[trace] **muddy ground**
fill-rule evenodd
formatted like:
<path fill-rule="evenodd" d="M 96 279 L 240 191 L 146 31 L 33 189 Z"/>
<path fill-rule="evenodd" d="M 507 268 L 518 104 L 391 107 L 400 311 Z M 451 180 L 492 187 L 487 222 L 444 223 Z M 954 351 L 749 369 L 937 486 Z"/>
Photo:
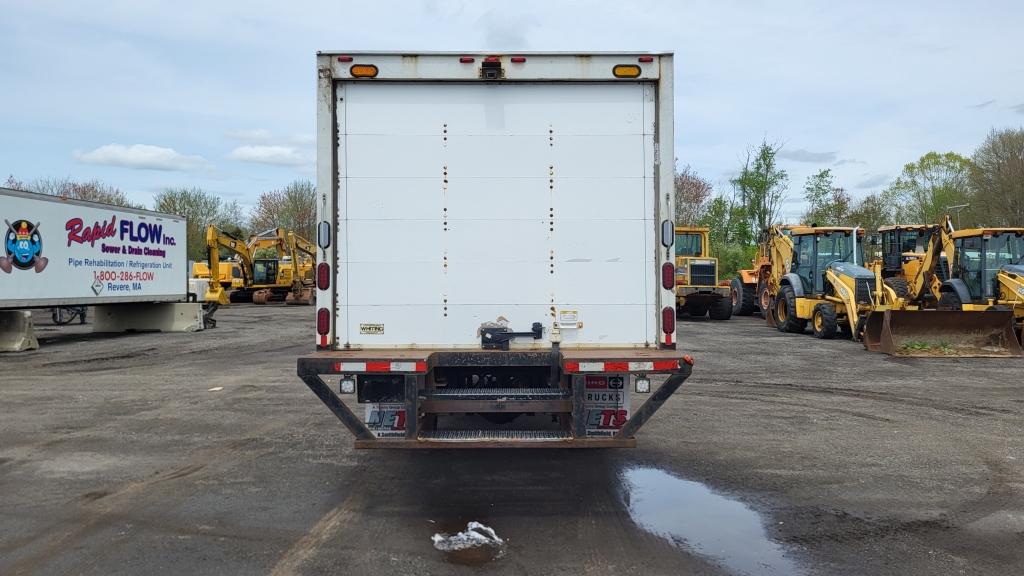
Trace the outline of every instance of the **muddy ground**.
<path fill-rule="evenodd" d="M 0 358 L 0 574 L 640 574 L 1016 574 L 1024 572 L 1024 391 L 1020 360 L 947 359 L 903 360 L 865 353 L 857 343 L 781 334 L 748 317 L 725 322 L 681 321 L 681 341 L 697 360 L 693 376 L 641 433 L 638 449 L 619 451 L 353 451 L 348 433 L 295 376 L 295 358 L 312 347 L 312 312 L 310 308 L 238 306 L 218 312 L 219 328 L 201 333 L 85 337 L 82 326 L 55 328 L 40 320 L 41 350 Z M 471 519 L 492 527 L 505 545 L 467 554 L 438 552 L 431 543 L 433 533 L 461 531 Z"/>

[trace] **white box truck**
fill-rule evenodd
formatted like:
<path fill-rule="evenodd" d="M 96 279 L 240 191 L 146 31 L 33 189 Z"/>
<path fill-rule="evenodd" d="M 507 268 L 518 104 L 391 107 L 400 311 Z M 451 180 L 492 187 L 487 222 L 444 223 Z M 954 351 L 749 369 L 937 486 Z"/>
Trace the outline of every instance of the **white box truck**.
<path fill-rule="evenodd" d="M 186 220 L 179 216 L 4 188 L 0 188 L 0 223 L 3 227 L 3 248 L 0 252 L 0 309 L 13 309 L 131 303 L 156 303 L 185 301 L 187 287 Z"/>
<path fill-rule="evenodd" d="M 691 373 L 692 360 L 676 348 L 673 242 L 673 55 L 634 53 L 331 53 L 318 54 L 317 144 L 318 230 L 316 352 L 298 359 L 298 375 L 354 435 L 357 448 L 480 447 L 633 447 L 637 431 Z"/>

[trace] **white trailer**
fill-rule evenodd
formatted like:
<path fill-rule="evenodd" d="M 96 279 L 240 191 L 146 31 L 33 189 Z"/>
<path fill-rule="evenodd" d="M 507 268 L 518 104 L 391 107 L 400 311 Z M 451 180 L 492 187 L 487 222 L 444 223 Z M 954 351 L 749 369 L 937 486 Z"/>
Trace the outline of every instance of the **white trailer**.
<path fill-rule="evenodd" d="M 623 53 L 412 54 L 347 52 L 318 54 L 318 240 L 316 353 L 298 360 L 299 375 L 355 435 L 357 447 L 558 446 L 632 446 L 638 429 L 690 373 L 691 359 L 676 350 L 673 247 L 673 90 L 671 54 Z M 651 374 L 669 375 L 651 395 Z"/>
<path fill-rule="evenodd" d="M 179 216 L 9 189 L 0 187 L 0 223 L 3 227 L 4 248 L 0 252 L 0 309 L 131 303 L 175 302 L 185 300 L 187 287 L 186 220 Z"/>

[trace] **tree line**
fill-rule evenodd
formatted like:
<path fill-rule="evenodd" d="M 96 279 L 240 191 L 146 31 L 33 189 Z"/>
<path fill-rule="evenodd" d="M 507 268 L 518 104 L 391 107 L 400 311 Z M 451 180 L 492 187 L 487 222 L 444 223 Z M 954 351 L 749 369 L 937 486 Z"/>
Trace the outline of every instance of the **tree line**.
<path fill-rule="evenodd" d="M 299 179 L 282 188 L 261 193 L 255 206 L 247 212 L 235 201 L 227 201 L 215 194 L 197 187 L 169 187 L 156 194 L 152 207 L 155 211 L 179 215 L 187 219 L 187 253 L 190 260 L 205 260 L 207 251 L 205 237 L 207 228 L 211 223 L 231 235 L 244 240 L 252 233 L 259 233 L 279 227 L 295 232 L 304 238 L 313 240 L 316 226 L 315 188 L 311 181 Z M 142 205 L 130 201 L 125 193 L 116 187 L 105 184 L 95 179 L 81 182 L 66 178 L 39 178 L 25 183 L 10 175 L 4 185 L 9 188 L 133 208 L 147 208 Z"/>
<path fill-rule="evenodd" d="M 901 173 L 879 192 L 855 200 L 837 181 L 831 169 L 824 169 L 809 177 L 802 188 L 806 206 L 799 223 L 807 224 L 862 227 L 870 233 L 887 224 L 934 224 L 949 213 L 958 228 L 985 226 L 1024 227 L 1024 129 L 993 129 L 969 158 L 953 152 L 930 152 L 903 167 Z M 787 199 L 789 176 L 775 161 L 782 145 L 765 141 L 749 150 L 737 176 L 730 180 L 731 191 L 715 193 L 712 184 L 685 165 L 675 177 L 676 221 L 678 225 L 705 226 L 710 228 L 711 252 L 720 260 L 720 276 L 727 277 L 748 266 L 756 251 L 758 233 L 779 222 L 782 203 Z"/>

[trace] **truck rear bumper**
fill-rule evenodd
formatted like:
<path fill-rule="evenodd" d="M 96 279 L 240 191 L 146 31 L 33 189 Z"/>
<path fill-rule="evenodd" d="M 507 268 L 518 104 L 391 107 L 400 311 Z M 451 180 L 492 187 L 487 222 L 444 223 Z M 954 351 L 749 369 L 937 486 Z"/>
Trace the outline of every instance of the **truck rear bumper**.
<path fill-rule="evenodd" d="M 692 371 L 692 358 L 674 350 L 594 349 L 580 350 L 567 349 L 556 351 L 376 350 L 318 352 L 298 359 L 298 376 L 354 435 L 356 448 L 600 448 L 636 446 L 636 433 L 682 384 Z M 384 437 L 370 428 L 326 381 L 324 377 L 387 377 L 405 384 L 400 403 L 393 406 L 402 412 L 403 428 Z M 435 386 L 434 370 L 514 370 L 518 368 L 551 370 L 548 388 L 456 388 Z M 511 426 L 479 430 L 441 429 L 436 414 L 499 413 L 552 415 L 553 429 L 521 430 Z M 631 376 L 648 376 L 656 373 L 668 376 L 651 392 L 637 395 L 644 400 L 636 410 L 605 410 L 596 415 L 591 400 L 597 384 L 615 381 L 619 387 L 603 392 L 619 399 L 628 398 Z M 592 426 L 603 416 L 606 430 L 595 431 Z"/>

